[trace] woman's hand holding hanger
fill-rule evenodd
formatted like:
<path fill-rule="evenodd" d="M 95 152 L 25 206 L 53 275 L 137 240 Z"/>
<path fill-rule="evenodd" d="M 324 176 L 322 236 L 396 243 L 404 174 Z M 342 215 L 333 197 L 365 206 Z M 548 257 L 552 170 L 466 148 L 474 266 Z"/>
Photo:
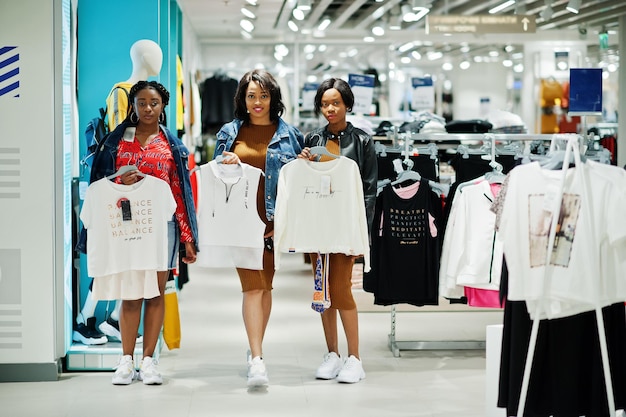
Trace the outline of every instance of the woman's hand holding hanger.
<path fill-rule="evenodd" d="M 131 185 L 136 183 L 146 175 L 142 174 L 139 170 L 133 170 L 124 173 L 120 175 L 120 180 L 122 184 L 127 185 Z"/>
<path fill-rule="evenodd" d="M 236 153 L 225 151 L 219 156 L 223 157 L 219 160 L 220 163 L 225 164 L 239 164 L 242 162 Z"/>
<path fill-rule="evenodd" d="M 314 160 L 315 159 L 315 155 L 310 152 L 310 148 L 308 147 L 304 147 L 300 154 L 299 153 L 298 158 L 310 160 Z"/>

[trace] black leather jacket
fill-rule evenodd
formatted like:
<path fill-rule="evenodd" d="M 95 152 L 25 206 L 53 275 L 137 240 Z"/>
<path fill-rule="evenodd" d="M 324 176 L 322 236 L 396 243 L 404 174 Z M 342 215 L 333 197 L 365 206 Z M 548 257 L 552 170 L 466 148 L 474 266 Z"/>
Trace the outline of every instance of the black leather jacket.
<path fill-rule="evenodd" d="M 377 190 L 378 171 L 377 162 L 377 157 L 373 140 L 371 136 L 362 130 L 353 126 L 349 121 L 347 127 L 339 136 L 341 155 L 349 158 L 355 161 L 359 167 L 363 184 L 364 195 L 368 225 L 368 229 L 371 230 L 374 212 Z M 328 139 L 332 134 L 328 131 L 326 127 L 315 129 L 306 135 L 304 143 L 305 147 L 321 146 L 325 146 Z"/>

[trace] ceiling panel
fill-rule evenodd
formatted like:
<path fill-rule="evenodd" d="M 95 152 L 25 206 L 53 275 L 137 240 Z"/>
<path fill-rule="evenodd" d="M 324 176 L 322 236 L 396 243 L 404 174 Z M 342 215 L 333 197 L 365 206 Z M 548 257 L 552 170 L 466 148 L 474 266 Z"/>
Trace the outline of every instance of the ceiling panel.
<path fill-rule="evenodd" d="M 402 29 L 398 31 L 386 30 L 385 35 L 378 37 L 371 43 L 363 42 L 364 36 L 371 35 L 371 28 L 374 23 L 381 20 L 387 24 L 398 19 L 402 6 L 410 5 L 412 0 L 310 0 L 312 6 L 302 21 L 295 20 L 292 13 L 298 4 L 297 0 L 256 0 L 256 5 L 251 5 L 248 0 L 177 0 L 200 43 L 228 49 L 235 45 L 241 51 L 243 41 L 250 47 L 249 53 L 241 55 L 243 60 L 254 59 L 252 50 L 267 56 L 273 56 L 273 45 L 282 42 L 290 44 L 325 44 L 329 46 L 323 54 L 318 53 L 307 61 L 307 72 L 322 72 L 333 59 L 340 65 L 364 68 L 387 62 L 390 54 L 398 54 L 397 48 L 408 41 L 416 41 L 417 45 L 413 48 L 423 55 L 430 51 L 441 51 L 450 59 L 471 59 L 476 55 L 488 56 L 489 52 L 498 51 L 504 54 L 503 47 L 510 45 L 519 50 L 526 36 L 512 34 L 466 38 L 463 51 L 457 37 L 452 39 L 425 34 L 425 18 L 416 23 L 402 22 Z M 626 0 L 583 0 L 578 15 L 565 10 L 568 0 L 518 0 L 515 4 L 503 10 L 500 14 L 524 14 L 536 16 L 537 34 L 568 31 L 587 35 L 580 35 L 580 39 L 588 38 L 591 45 L 590 51 L 598 53 L 597 38 L 600 31 L 616 31 L 620 16 L 626 15 Z M 465 15 L 488 14 L 488 10 L 505 0 L 421 0 L 430 3 L 431 15 Z M 241 33 L 240 20 L 244 17 L 241 10 L 244 6 L 253 12 L 257 18 L 251 20 L 255 26 L 250 40 L 245 40 Z M 323 35 L 316 30 L 319 23 L 328 16 L 333 21 Z M 298 25 L 298 31 L 294 32 L 287 27 L 290 19 Z M 544 19 L 547 4 L 551 4 L 552 16 L 548 19 Z M 358 50 L 358 56 L 348 55 L 355 46 Z M 243 68 L 251 66 L 246 62 L 239 62 Z M 468 47 L 471 52 L 465 52 Z"/>

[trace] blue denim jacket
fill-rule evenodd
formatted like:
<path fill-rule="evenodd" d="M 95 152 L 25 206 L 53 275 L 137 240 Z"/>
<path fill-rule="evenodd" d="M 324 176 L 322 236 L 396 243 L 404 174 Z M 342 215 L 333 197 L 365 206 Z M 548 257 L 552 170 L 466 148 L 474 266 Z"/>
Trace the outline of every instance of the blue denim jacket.
<path fill-rule="evenodd" d="M 273 221 L 274 217 L 275 203 L 279 172 L 282 167 L 289 162 L 297 158 L 303 148 L 304 138 L 301 132 L 296 128 L 288 124 L 279 117 L 277 129 L 268 146 L 266 157 L 265 182 L 265 200 L 266 216 L 269 221 Z M 224 125 L 217 134 L 217 141 L 214 154 L 214 158 L 220 155 L 225 151 L 230 151 L 244 120 L 236 119 Z"/>
<path fill-rule="evenodd" d="M 190 227 L 196 248 L 198 251 L 198 233 L 196 213 L 190 179 L 190 174 L 188 166 L 188 158 L 190 153 L 182 141 L 173 135 L 165 126 L 161 126 L 161 130 L 165 133 L 171 149 L 173 158 L 176 165 L 177 173 L 180 180 L 183 197 Z M 93 165 L 91 170 L 90 183 L 113 174 L 117 171 L 115 165 L 118 145 L 124 134 L 126 128 L 135 126 L 126 121 L 117 126 L 97 148 L 93 161 Z M 76 249 L 86 254 L 86 244 L 87 234 L 83 227 Z"/>

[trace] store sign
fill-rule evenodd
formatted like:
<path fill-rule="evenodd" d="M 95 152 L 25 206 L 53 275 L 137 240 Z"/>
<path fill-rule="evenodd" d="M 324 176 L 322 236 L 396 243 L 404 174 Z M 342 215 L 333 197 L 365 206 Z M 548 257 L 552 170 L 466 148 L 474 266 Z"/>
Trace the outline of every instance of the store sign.
<path fill-rule="evenodd" d="M 355 99 L 352 111 L 356 114 L 369 114 L 373 100 L 373 94 L 375 82 L 375 77 L 371 75 L 353 74 L 349 74 L 348 82 L 352 90 Z"/>
<path fill-rule="evenodd" d="M 412 98 L 411 105 L 413 110 L 432 110 L 435 106 L 435 92 L 432 77 L 428 76 L 426 77 L 415 77 L 411 78 L 412 92 Z"/>
<path fill-rule="evenodd" d="M 469 33 L 477 34 L 498 33 L 536 33 L 536 25 L 535 16 L 531 15 L 427 15 L 426 32 L 428 34 L 444 33 L 448 34 Z"/>
<path fill-rule="evenodd" d="M 572 68 L 570 71 L 569 115 L 594 115 L 601 114 L 602 110 L 602 68 Z"/>

